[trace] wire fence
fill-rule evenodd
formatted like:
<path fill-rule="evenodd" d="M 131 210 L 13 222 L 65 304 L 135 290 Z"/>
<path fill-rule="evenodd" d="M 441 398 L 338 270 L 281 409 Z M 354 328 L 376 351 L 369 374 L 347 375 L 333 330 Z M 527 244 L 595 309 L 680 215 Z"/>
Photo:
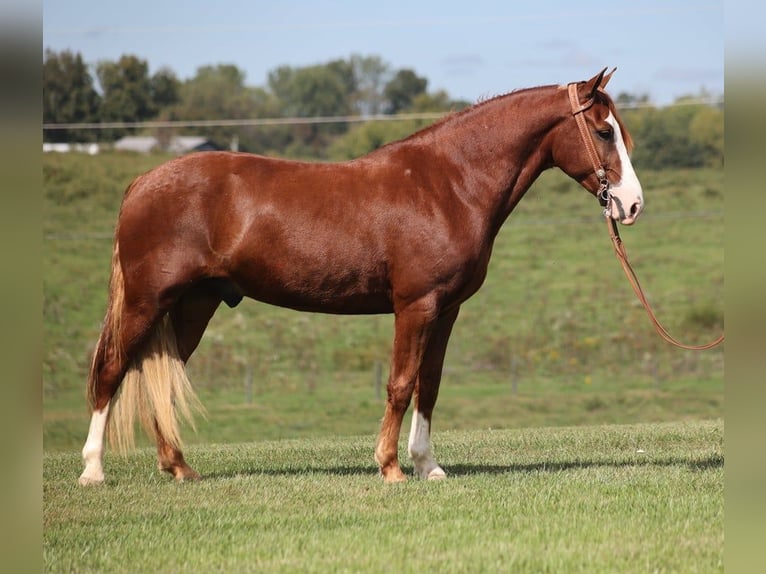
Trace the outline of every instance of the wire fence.
<path fill-rule="evenodd" d="M 255 127 L 335 124 L 420 120 L 424 121 L 439 120 L 451 112 L 420 112 L 414 113 L 359 115 L 255 118 L 200 120 L 162 120 L 102 122 L 60 123 L 44 123 L 42 127 L 46 130 L 97 130 L 134 128 L 153 129 L 186 127 L 190 128 L 211 127 Z M 701 105 L 724 105 L 723 99 L 711 98 L 690 98 L 661 106 L 662 108 Z M 617 104 L 617 108 L 622 110 L 631 109 L 653 108 L 658 106 L 650 102 L 633 102 Z"/>

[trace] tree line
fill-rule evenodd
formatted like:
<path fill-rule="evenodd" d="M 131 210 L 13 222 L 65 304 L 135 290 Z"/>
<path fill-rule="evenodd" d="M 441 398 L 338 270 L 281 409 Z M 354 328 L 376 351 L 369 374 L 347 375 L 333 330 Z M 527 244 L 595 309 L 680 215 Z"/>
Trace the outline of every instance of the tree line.
<path fill-rule="evenodd" d="M 91 70 L 80 54 L 68 50 L 57 52 L 47 49 L 43 61 L 43 124 L 216 120 L 294 117 L 365 116 L 425 112 L 444 113 L 465 108 L 470 102 L 452 99 L 446 91 L 428 91 L 428 80 L 410 68 L 395 69 L 379 57 L 354 54 L 349 57 L 304 67 L 280 66 L 269 72 L 265 86 L 248 86 L 244 72 L 230 64 L 200 66 L 193 77 L 181 81 L 171 69 L 163 68 L 150 75 L 147 61 L 133 55 L 123 55 L 118 61 L 101 61 Z M 239 150 L 294 158 L 339 160 L 356 157 L 423 127 L 429 121 L 409 119 L 393 122 L 338 122 L 318 124 L 152 128 L 148 131 L 162 142 L 175 135 L 202 135 L 224 149 L 236 140 Z M 647 95 L 621 94 L 616 98 L 636 143 L 634 162 L 639 167 L 658 168 L 718 166 L 723 164 L 723 100 L 716 105 L 691 105 L 688 98 L 680 98 L 674 106 L 653 107 Z M 45 142 L 108 142 L 138 131 L 134 128 L 112 128 L 96 130 L 70 129 L 43 129 Z"/>

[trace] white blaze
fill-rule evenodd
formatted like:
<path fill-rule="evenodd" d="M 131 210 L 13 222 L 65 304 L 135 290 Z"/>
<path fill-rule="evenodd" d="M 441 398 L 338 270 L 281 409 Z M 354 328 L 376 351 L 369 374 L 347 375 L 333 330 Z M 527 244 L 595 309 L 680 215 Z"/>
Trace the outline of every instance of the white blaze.
<path fill-rule="evenodd" d="M 613 198 L 610 216 L 624 224 L 632 224 L 637 218 L 644 206 L 642 188 L 631 163 L 619 125 L 612 113 L 605 120 L 613 127 L 614 139 L 621 165 L 621 180 L 610 187 L 610 192 Z M 637 204 L 638 208 L 631 214 L 631 208 Z"/>

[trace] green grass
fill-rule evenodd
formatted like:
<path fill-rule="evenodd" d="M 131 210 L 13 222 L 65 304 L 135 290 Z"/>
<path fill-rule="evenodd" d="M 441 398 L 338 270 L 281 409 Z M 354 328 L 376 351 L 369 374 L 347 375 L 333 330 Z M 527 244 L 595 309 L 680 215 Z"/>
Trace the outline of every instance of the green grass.
<path fill-rule="evenodd" d="M 203 482 L 178 484 L 156 470 L 152 449 L 142 449 L 127 458 L 106 455 L 106 484 L 86 489 L 75 484 L 81 463 L 76 453 L 45 453 L 44 460 L 43 556 L 46 572 L 146 572 L 175 571 L 232 572 L 588 572 L 723 572 L 723 422 L 716 420 L 679 423 L 441 432 L 435 436 L 436 455 L 450 476 L 439 483 L 411 480 L 401 485 L 383 485 L 372 461 L 373 435 L 192 446 L 188 451 L 190 461 L 204 476 Z"/>
<path fill-rule="evenodd" d="M 43 254 L 43 556 L 47 572 L 226 571 L 348 572 L 409 571 L 480 572 L 710 572 L 723 570 L 723 349 L 694 353 L 670 348 L 655 335 L 616 262 L 595 200 L 557 172 L 546 173 L 524 199 L 498 236 L 486 284 L 462 309 L 451 340 L 433 429 L 436 455 L 451 477 L 445 482 L 384 486 L 377 475 L 371 452 L 384 404 L 374 376 L 378 364 L 385 384 L 392 331 L 392 317 L 342 317 L 296 313 L 250 301 L 218 312 L 187 368 L 209 414 L 195 433 L 184 431 L 189 461 L 206 479 L 198 484 L 176 484 L 158 472 L 149 442 L 126 459 L 107 452 L 104 487 L 84 489 L 76 484 L 88 419 L 84 398 L 85 377 L 104 311 L 113 228 L 123 190 L 134 176 L 167 158 L 111 154 L 94 157 L 49 154 L 44 157 Z M 710 340 L 723 328 L 723 172 L 718 169 L 640 173 L 648 206 L 640 223 L 621 232 L 633 263 L 661 320 L 675 336 L 692 343 Z M 405 472 L 412 471 L 401 448 Z"/>

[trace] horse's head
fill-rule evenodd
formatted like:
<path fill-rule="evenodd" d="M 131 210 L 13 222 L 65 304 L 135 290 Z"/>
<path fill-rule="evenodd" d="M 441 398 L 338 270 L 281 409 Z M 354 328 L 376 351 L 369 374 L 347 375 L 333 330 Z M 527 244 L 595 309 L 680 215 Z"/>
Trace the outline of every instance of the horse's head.
<path fill-rule="evenodd" d="M 604 90 L 614 70 L 606 75 L 606 68 L 589 80 L 567 85 L 566 104 L 568 111 L 566 120 L 559 125 L 553 144 L 553 158 L 556 165 L 597 197 L 605 207 L 606 215 L 626 225 L 634 223 L 643 209 L 644 203 L 641 185 L 634 171 L 629 156 L 632 145 L 631 137 L 620 120 L 613 102 Z"/>

